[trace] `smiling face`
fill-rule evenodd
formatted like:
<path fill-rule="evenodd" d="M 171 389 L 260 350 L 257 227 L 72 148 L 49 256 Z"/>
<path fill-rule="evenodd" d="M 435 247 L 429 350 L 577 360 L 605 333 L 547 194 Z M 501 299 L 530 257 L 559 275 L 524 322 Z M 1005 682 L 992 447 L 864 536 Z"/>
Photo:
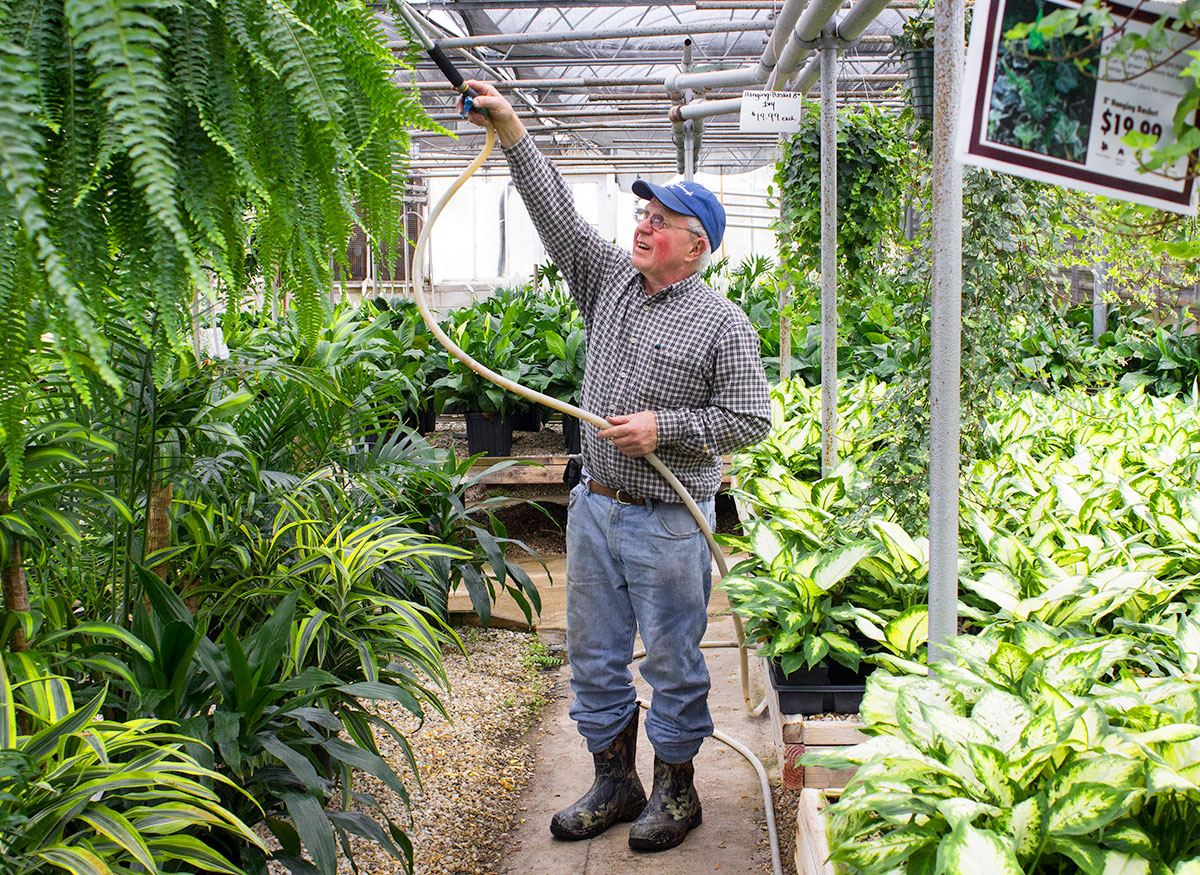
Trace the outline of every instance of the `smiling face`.
<path fill-rule="evenodd" d="M 632 249 L 633 266 L 644 276 L 647 293 L 652 294 L 695 273 L 698 260 L 706 248 L 706 242 L 686 227 L 690 217 L 678 214 L 662 205 L 657 199 L 652 199 L 645 206 L 647 217 L 636 226 Z M 651 226 L 650 216 L 658 214 L 671 226 L 655 231 Z"/>

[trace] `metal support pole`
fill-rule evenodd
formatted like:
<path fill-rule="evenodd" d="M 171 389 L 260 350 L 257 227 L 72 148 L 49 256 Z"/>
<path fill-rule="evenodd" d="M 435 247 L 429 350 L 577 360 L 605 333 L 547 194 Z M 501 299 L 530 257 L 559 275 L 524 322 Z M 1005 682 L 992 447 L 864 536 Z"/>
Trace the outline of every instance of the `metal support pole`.
<path fill-rule="evenodd" d="M 821 78 L 820 130 L 821 138 L 821 298 L 822 331 L 821 335 L 822 401 L 822 473 L 827 477 L 837 465 L 836 435 L 837 427 L 837 220 L 838 209 L 837 188 L 837 45 L 833 25 L 826 25 L 820 41 Z"/>
<path fill-rule="evenodd" d="M 693 181 L 695 169 L 695 123 L 691 120 L 686 120 L 682 125 L 683 173 L 685 181 Z M 683 47 L 683 62 L 682 66 L 684 73 L 690 73 L 693 68 L 693 57 L 692 40 L 689 38 L 684 40 Z M 690 88 L 684 90 L 684 103 L 692 101 L 693 93 Z"/>
<path fill-rule="evenodd" d="M 1096 266 L 1094 272 L 1092 338 L 1095 343 L 1107 330 L 1107 281 L 1108 267 L 1107 262 L 1101 261 Z"/>
<path fill-rule="evenodd" d="M 932 244 L 930 422 L 930 544 L 928 660 L 932 663 L 944 657 L 941 645 L 957 633 L 960 377 L 962 255 L 962 166 L 954 159 L 964 51 L 964 0 L 935 0 L 934 13 L 935 42 L 933 143 L 932 148 Z"/>

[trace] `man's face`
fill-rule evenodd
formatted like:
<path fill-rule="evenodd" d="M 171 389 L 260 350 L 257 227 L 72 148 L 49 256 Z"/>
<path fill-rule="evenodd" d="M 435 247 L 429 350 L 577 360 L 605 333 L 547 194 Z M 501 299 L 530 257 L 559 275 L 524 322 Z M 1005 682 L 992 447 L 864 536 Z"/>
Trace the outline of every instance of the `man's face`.
<path fill-rule="evenodd" d="M 645 218 L 636 226 L 632 249 L 633 264 L 637 270 L 647 276 L 672 275 L 686 268 L 691 260 L 702 252 L 704 244 L 687 226 L 690 217 L 684 216 L 668 209 L 655 198 L 644 205 Z M 665 224 L 658 230 L 653 230 L 652 221 L 654 216 L 660 216 Z"/>

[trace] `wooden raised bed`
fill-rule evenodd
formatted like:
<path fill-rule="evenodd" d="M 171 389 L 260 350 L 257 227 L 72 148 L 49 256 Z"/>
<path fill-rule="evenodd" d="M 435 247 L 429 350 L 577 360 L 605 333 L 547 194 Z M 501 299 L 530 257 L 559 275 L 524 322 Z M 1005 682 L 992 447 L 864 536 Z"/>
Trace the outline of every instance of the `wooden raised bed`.
<path fill-rule="evenodd" d="M 854 774 L 855 769 L 833 770 L 822 767 L 797 765 L 796 761 L 803 753 L 826 751 L 832 748 L 857 744 L 867 739 L 861 731 L 861 721 L 856 717 L 845 719 L 812 717 L 781 712 L 778 693 L 771 685 L 765 659 L 759 659 L 768 705 L 777 757 L 781 770 L 783 786 L 788 789 L 842 789 Z"/>
<path fill-rule="evenodd" d="M 796 817 L 797 833 L 796 848 L 794 860 L 797 875 L 836 875 L 836 870 L 828 860 L 829 850 L 826 819 L 823 814 L 823 810 L 827 803 L 825 793 L 816 789 L 804 789 L 801 794 Z"/>

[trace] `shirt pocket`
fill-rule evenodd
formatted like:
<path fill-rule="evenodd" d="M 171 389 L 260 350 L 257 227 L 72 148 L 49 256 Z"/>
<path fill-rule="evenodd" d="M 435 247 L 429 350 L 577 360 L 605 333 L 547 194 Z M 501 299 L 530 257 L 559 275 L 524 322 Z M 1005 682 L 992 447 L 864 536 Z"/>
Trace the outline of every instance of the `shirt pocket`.
<path fill-rule="evenodd" d="M 674 339 L 654 341 L 649 352 L 649 365 L 645 378 L 647 405 L 648 409 L 692 408 L 705 406 L 712 397 L 707 363 L 699 351 Z"/>

